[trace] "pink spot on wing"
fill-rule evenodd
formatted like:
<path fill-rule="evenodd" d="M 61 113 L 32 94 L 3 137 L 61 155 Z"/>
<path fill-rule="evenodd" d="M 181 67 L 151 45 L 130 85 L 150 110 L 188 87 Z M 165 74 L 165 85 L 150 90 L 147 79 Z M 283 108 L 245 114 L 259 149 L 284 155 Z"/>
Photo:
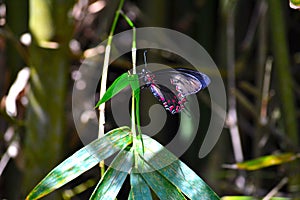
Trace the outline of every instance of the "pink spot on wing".
<path fill-rule="evenodd" d="M 174 108 L 173 104 L 172 106 L 169 107 L 169 111 L 170 109 L 171 113 Z"/>

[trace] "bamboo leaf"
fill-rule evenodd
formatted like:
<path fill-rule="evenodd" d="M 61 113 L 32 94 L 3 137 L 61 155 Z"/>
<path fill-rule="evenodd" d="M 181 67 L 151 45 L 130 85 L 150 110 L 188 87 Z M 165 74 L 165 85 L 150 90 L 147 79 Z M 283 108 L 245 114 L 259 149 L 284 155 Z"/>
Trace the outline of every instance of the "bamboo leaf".
<path fill-rule="evenodd" d="M 147 136 L 143 135 L 145 148 L 145 153 L 143 158 L 148 162 L 149 162 L 152 167 L 165 177 L 169 181 L 181 190 L 188 198 L 193 199 L 200 199 L 214 200 L 220 199 L 213 190 L 192 170 L 188 166 L 182 162 L 174 155 L 165 148 L 155 140 Z"/>
<path fill-rule="evenodd" d="M 140 90 L 139 89 L 140 85 L 139 87 L 139 82 L 138 75 L 136 74 L 132 74 L 134 75 L 129 75 L 128 78 L 129 83 L 132 89 L 135 93 L 135 94 L 139 93 Z"/>
<path fill-rule="evenodd" d="M 76 152 L 52 170 L 29 194 L 26 199 L 38 199 L 46 195 L 77 177 L 94 166 L 102 160 L 107 158 L 112 155 L 116 152 L 131 144 L 132 140 L 129 127 L 121 127 L 108 132 L 105 136 L 94 141 L 89 144 Z"/>
<path fill-rule="evenodd" d="M 270 155 L 259 157 L 259 158 L 243 162 L 234 164 L 232 165 L 225 165 L 223 166 L 229 168 L 233 169 L 250 170 L 256 170 L 267 167 L 271 166 L 278 165 L 288 162 L 290 162 L 300 157 L 299 156 L 299 155 L 292 153 L 284 153 L 282 154 L 274 155 Z"/>
<path fill-rule="evenodd" d="M 134 200 L 133 193 L 132 189 L 131 188 L 128 198 L 128 200 Z"/>
<path fill-rule="evenodd" d="M 107 90 L 103 97 L 98 101 L 95 107 L 95 108 L 99 107 L 102 103 L 104 103 L 110 99 L 130 84 L 128 77 L 128 73 L 124 73 L 120 76 L 119 76 Z"/>
<path fill-rule="evenodd" d="M 152 200 L 151 192 L 149 187 L 144 180 L 142 176 L 138 173 L 132 172 L 130 175 L 131 191 L 129 196 L 130 198 L 128 199 L 137 200 Z"/>
<path fill-rule="evenodd" d="M 125 149 L 120 152 L 113 161 L 110 167 L 108 168 L 103 177 L 99 182 L 93 193 L 90 198 L 92 200 L 114 200 L 117 196 L 118 193 L 122 186 L 129 171 L 131 170 L 133 162 L 133 152 Z"/>
<path fill-rule="evenodd" d="M 138 162 L 138 167 L 137 171 L 138 171 L 145 181 L 152 189 L 155 193 L 160 199 L 174 199 L 178 200 L 182 199 L 186 199 L 179 189 L 174 185 L 160 173 L 149 165 L 147 161 L 142 159 L 143 158 L 139 157 Z M 144 171 L 146 170 L 147 172 Z"/>
<path fill-rule="evenodd" d="M 290 0 L 290 4 L 291 3 L 296 6 L 300 6 L 300 0 Z"/>

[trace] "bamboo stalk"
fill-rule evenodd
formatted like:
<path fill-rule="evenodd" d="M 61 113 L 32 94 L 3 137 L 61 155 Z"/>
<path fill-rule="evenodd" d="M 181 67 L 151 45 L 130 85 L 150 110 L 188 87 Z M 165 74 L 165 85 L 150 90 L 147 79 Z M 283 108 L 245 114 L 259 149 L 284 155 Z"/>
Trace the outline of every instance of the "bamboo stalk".
<path fill-rule="evenodd" d="M 234 94 L 234 91 L 236 87 L 235 66 L 236 68 L 235 61 L 235 13 L 236 1 L 227 5 L 229 9 L 227 16 L 226 27 L 226 38 L 227 48 L 226 46 L 227 55 L 226 53 L 227 58 L 228 84 L 227 82 L 228 92 L 228 112 L 227 117 L 229 129 L 233 150 L 234 157 L 236 162 L 242 162 L 244 159 L 242 146 L 238 124 L 237 113 L 236 106 L 237 106 L 236 102 L 236 98 Z M 236 179 L 236 184 L 238 188 L 243 189 L 245 188 L 245 177 L 243 173 L 239 173 L 238 177 Z"/>
<path fill-rule="evenodd" d="M 269 0 L 269 4 L 270 24 L 271 34 L 272 48 L 274 56 L 275 71 L 277 74 L 277 78 L 278 86 L 282 108 L 283 115 L 284 128 L 287 136 L 293 141 L 295 146 L 299 146 L 299 139 L 297 126 L 296 109 L 292 85 L 292 76 L 290 70 L 290 66 L 288 47 L 286 34 L 285 29 L 282 2 L 281 0 Z M 300 178 L 299 167 L 298 163 L 291 163 L 289 170 L 289 189 L 293 194 L 295 198 L 297 195 L 299 200 L 300 188 Z M 294 149 L 290 149 L 291 151 L 296 150 Z"/>
<path fill-rule="evenodd" d="M 228 79 L 228 88 L 229 92 L 228 97 L 228 113 L 229 127 L 232 140 L 233 144 L 233 150 L 236 162 L 242 162 L 243 160 L 243 154 L 241 144 L 240 136 L 237 123 L 236 101 L 236 97 L 233 93 L 236 87 L 235 82 L 235 60 L 234 53 L 235 55 L 234 42 L 234 13 L 235 8 L 232 8 L 227 17 L 227 57 Z"/>
<path fill-rule="evenodd" d="M 106 91 L 107 78 L 108 72 L 108 68 L 110 55 L 112 39 L 113 39 L 113 35 L 115 30 L 118 19 L 119 19 L 120 11 L 122 9 L 124 2 L 124 0 L 120 0 L 117 11 L 116 11 L 112 26 L 110 32 L 105 52 L 104 63 L 103 67 L 101 83 L 100 92 L 100 99 L 103 97 Z M 105 127 L 104 129 L 105 121 L 105 102 L 98 107 L 99 113 L 99 123 L 98 138 L 100 138 L 104 136 Z M 101 176 L 104 175 L 105 171 L 105 165 L 104 161 L 100 161 L 99 165 L 101 169 Z"/>
<path fill-rule="evenodd" d="M 64 146 L 65 126 L 66 119 L 65 112 L 65 101 L 67 93 L 67 76 L 69 64 L 69 49 L 68 45 L 73 31 L 73 26 L 68 17 L 68 11 L 73 7 L 73 2 L 69 1 L 61 1 L 59 6 L 56 6 L 56 1 L 30 0 L 30 16 L 29 21 L 30 27 L 30 31 L 33 36 L 33 40 L 29 48 L 30 80 L 30 89 L 27 96 L 29 101 L 26 113 L 26 137 L 23 144 L 23 152 L 25 160 L 25 169 L 29 169 L 23 175 L 23 194 L 27 194 L 40 179 L 60 160 Z M 53 192 L 51 199 L 59 199 L 59 194 Z M 61 38 L 55 42 L 54 38 Z"/>

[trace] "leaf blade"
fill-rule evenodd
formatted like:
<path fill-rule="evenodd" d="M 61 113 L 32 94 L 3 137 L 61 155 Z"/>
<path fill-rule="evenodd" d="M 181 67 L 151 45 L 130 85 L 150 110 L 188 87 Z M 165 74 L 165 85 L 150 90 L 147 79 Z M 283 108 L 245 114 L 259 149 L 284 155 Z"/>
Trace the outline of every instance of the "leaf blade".
<path fill-rule="evenodd" d="M 202 200 L 205 199 L 209 200 L 213 199 L 218 200 L 219 198 L 217 194 L 192 170 L 188 166 L 178 159 L 175 155 L 170 152 L 155 140 L 147 136 L 143 135 L 145 148 L 145 152 L 144 156 L 145 160 L 151 164 L 151 166 L 164 176 L 168 180 L 173 184 L 179 188 L 188 198 L 193 199 L 199 199 L 200 196 Z"/>
<path fill-rule="evenodd" d="M 232 165 L 228 165 L 229 168 L 245 170 L 247 170 L 251 171 L 260 169 L 276 165 L 278 165 L 289 162 L 293 161 L 298 158 L 299 158 L 299 155 L 292 153 L 281 153 L 283 154 L 271 155 L 264 156 L 254 159 L 243 162 L 237 163 Z"/>
<path fill-rule="evenodd" d="M 103 137 L 96 140 L 76 152 L 71 156 L 65 160 L 46 175 L 46 177 L 39 182 L 35 187 L 28 195 L 25 199 L 38 199 L 46 195 L 65 184 L 74 179 L 84 172 L 88 170 L 94 166 L 102 160 L 110 156 L 114 153 L 128 145 L 132 142 L 132 140 L 129 127 L 120 127 L 122 128 L 115 129 L 109 132 Z"/>
<path fill-rule="evenodd" d="M 138 163 L 138 168 L 137 170 L 141 169 L 141 167 L 146 167 L 148 172 L 140 172 L 141 175 L 147 184 L 151 187 L 153 191 L 159 198 L 160 199 L 174 199 L 178 200 L 182 199 L 186 199 L 179 189 L 157 171 L 153 169 L 151 169 L 152 167 L 146 163 L 148 162 L 144 160 L 140 157 L 139 156 Z"/>
<path fill-rule="evenodd" d="M 146 183 L 142 177 L 139 173 L 132 172 L 130 175 L 130 179 L 131 189 L 130 198 L 133 200 L 152 200 L 151 192 L 149 187 Z"/>
<path fill-rule="evenodd" d="M 132 151 L 122 150 L 115 158 L 112 163 L 110 167 L 107 170 L 102 178 L 99 182 L 95 189 L 90 198 L 92 200 L 114 200 L 116 197 L 123 184 L 128 173 L 132 167 L 133 161 L 133 155 Z"/>
<path fill-rule="evenodd" d="M 99 100 L 95 106 L 95 108 L 99 107 L 102 103 L 104 103 L 110 99 L 126 87 L 130 85 L 130 82 L 128 78 L 128 73 L 123 73 L 122 75 L 117 78 L 107 90 L 103 97 Z"/>

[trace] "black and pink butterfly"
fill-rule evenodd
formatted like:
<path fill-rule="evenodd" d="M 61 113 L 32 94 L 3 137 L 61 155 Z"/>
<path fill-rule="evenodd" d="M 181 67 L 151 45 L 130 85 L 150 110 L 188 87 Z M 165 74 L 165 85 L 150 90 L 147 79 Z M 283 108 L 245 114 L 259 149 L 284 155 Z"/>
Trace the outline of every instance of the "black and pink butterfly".
<path fill-rule="evenodd" d="M 147 63 L 145 57 L 145 66 L 139 74 L 138 74 L 143 86 L 151 89 L 150 90 L 155 97 L 163 104 L 164 108 L 173 114 L 178 113 L 184 109 L 184 104 L 187 102 L 186 97 L 189 95 L 194 94 L 207 87 L 210 83 L 210 78 L 206 75 L 200 72 L 189 69 L 182 68 L 174 69 L 166 69 L 160 70 L 153 72 L 147 69 Z"/>

